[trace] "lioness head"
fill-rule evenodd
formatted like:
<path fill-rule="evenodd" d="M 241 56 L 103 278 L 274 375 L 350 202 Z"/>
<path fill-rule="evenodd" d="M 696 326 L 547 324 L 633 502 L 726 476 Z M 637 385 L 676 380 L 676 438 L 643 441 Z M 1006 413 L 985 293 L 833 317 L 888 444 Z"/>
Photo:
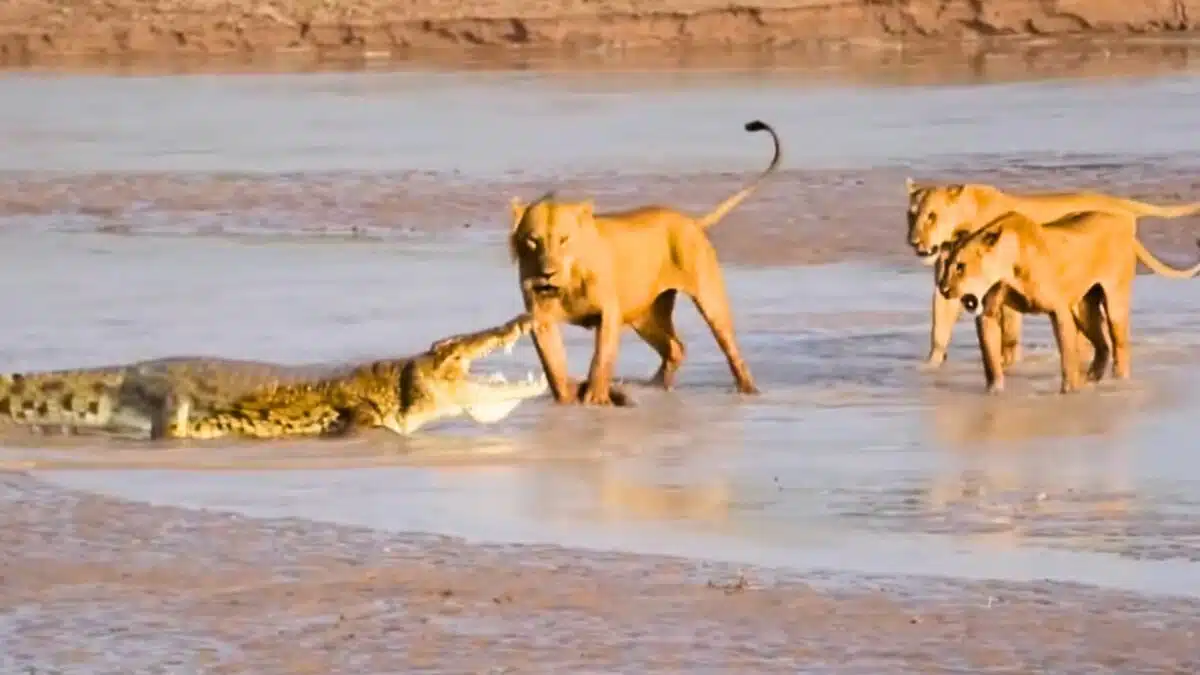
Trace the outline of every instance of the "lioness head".
<path fill-rule="evenodd" d="M 580 247 L 592 244 L 588 236 L 594 226 L 594 207 L 592 201 L 572 202 L 557 202 L 554 193 L 549 193 L 526 205 L 517 196 L 511 199 L 513 221 L 509 241 L 510 253 L 514 261 L 518 263 L 522 289 L 536 296 L 555 295 L 568 288 L 581 251 Z"/>
<path fill-rule="evenodd" d="M 958 228 L 976 217 L 977 206 L 968 195 L 964 195 L 965 186 L 961 184 L 943 185 L 919 185 L 906 178 L 906 186 L 908 194 L 908 242 L 925 265 L 932 265 L 944 248 L 954 240 Z"/>
<path fill-rule="evenodd" d="M 939 274 L 938 289 L 943 296 L 951 300 L 960 299 L 963 308 L 977 317 L 983 312 L 985 300 L 990 292 L 1000 283 L 1012 278 L 1019 246 L 1016 233 L 1006 226 L 1003 221 L 998 221 L 970 235 L 951 248 Z"/>

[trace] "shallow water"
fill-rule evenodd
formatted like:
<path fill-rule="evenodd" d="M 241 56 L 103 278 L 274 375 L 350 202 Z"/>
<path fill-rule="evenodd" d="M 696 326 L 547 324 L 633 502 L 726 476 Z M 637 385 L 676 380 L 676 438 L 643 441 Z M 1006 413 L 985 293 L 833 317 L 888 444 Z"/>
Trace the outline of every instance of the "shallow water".
<path fill-rule="evenodd" d="M 530 402 L 496 427 L 453 423 L 408 440 L 379 434 L 355 441 L 252 444 L 230 448 L 201 444 L 148 451 L 125 445 L 90 450 L 67 440 L 36 449 L 14 439 L 0 454 L 8 466 L 160 467 L 146 472 L 49 470 L 43 476 L 61 484 L 154 502 L 353 523 L 401 531 L 438 531 L 484 540 L 542 541 L 696 555 L 790 567 L 1011 578 L 1062 578 L 1158 592 L 1195 592 L 1200 580 L 1194 521 L 1200 501 L 1200 465 L 1186 443 L 1197 392 L 1184 365 L 1200 350 L 1192 325 L 1200 297 L 1165 279 L 1138 278 L 1136 380 L 1060 400 L 1052 344 L 1043 322 L 1029 322 L 1030 359 L 1011 376 L 1010 392 L 998 399 L 984 396 L 968 324 L 962 324 L 947 372 L 923 376 L 914 369 L 925 343 L 926 270 L 837 265 L 780 270 L 729 269 L 742 345 L 766 394 L 748 401 L 729 393 L 729 373 L 696 313 L 685 306 L 679 323 L 691 350 L 676 393 L 635 388 L 640 407 L 630 410 L 557 409 L 546 399 Z M 413 351 L 442 335 L 517 312 L 509 268 L 492 248 L 465 245 L 417 253 L 399 245 L 275 243 L 248 245 L 215 239 L 49 235 L 4 237 L 3 269 L 49 289 L 44 297 L 13 294 L 5 302 L 13 332 L 2 352 L 4 367 L 54 368 L 187 352 L 290 362 L 327 361 Z M 655 367 L 649 351 L 627 336 L 618 369 L 621 377 L 640 378 Z M 586 366 L 589 335 L 573 329 L 568 343 L 575 372 Z M 506 368 L 536 368 L 531 348 L 488 360 Z M 66 288 L 63 267 L 94 281 Z M 382 291 L 405 288 L 421 278 L 423 293 Z M 246 471 L 307 467 L 325 471 Z M 62 268 L 32 263 L 52 256 Z M 160 468 L 209 468 L 200 473 Z M 187 297 L 187 312 L 172 306 Z"/>
<path fill-rule="evenodd" d="M 1200 150 L 1195 111 L 1200 108 L 1200 76 L 1190 71 L 1136 79 L 1111 78 L 877 88 L 765 78 L 760 73 L 610 73 L 606 74 L 498 72 L 455 73 L 383 72 L 259 76 L 87 77 L 21 74 L 0 75 L 0 141 L 5 145 L 0 170 L 121 171 L 257 171 L 268 172 L 420 170 L 491 179 L 512 172 L 544 176 L 564 172 L 700 170 L 743 170 L 761 165 L 766 140 L 747 141 L 739 127 L 760 116 L 773 124 L 787 141 L 788 163 L 793 166 L 854 167 L 899 164 L 920 168 L 947 156 L 996 155 L 1050 159 L 1082 154 L 1097 162 L 1118 155 L 1157 156 L 1195 155 Z"/>
<path fill-rule="evenodd" d="M 1028 361 L 1015 370 L 1004 397 L 985 398 L 970 325 L 959 324 L 950 364 L 936 376 L 916 371 L 927 345 L 928 270 L 917 266 L 842 265 L 770 269 L 730 266 L 728 276 L 743 351 L 766 394 L 745 400 L 732 395 L 725 363 L 692 308 L 682 306 L 680 324 L 690 352 L 674 394 L 635 387 L 640 406 L 631 410 L 558 409 L 545 400 L 530 402 L 495 427 L 452 423 L 407 440 L 378 435 L 346 443 L 273 443 L 144 450 L 130 445 L 11 440 L 0 451 L 3 466 L 41 468 L 39 475 L 65 485 L 157 502 L 499 539 L 681 553 L 790 567 L 1010 578 L 1066 579 L 1148 591 L 1195 594 L 1200 586 L 1200 462 L 1190 448 L 1200 296 L 1182 283 L 1141 276 L 1136 285 L 1134 381 L 1059 399 L 1055 355 L 1044 320 L 1027 321 Z M 480 179 L 515 172 L 536 176 L 664 170 L 749 170 L 762 162 L 762 139 L 748 143 L 738 126 L 756 116 L 777 123 L 792 165 L 937 166 L 985 155 L 1045 163 L 1169 161 L 1194 166 L 1200 150 L 1194 111 L 1200 108 L 1200 77 L 1187 74 L 1153 78 L 894 88 L 801 87 L 744 74 L 703 77 L 378 73 L 180 78 L 0 77 L 0 134 L 7 146 L 0 165 L 18 183 L 30 171 L 262 171 L 303 193 L 305 181 L 284 171 L 323 171 L 352 182 L 349 172 L 410 169 Z M 503 249 L 457 234 L 444 241 L 305 238 L 314 226 L 296 209 L 266 238 L 131 235 L 59 232 L 63 215 L 12 215 L 0 233 L 0 278 L 5 280 L 0 368 L 20 370 L 95 365 L 167 355 L 204 354 L 292 363 L 333 361 L 413 352 L 444 335 L 504 320 L 520 309 Z M 639 379 L 656 366 L 649 350 L 626 335 L 617 373 Z M 569 330 L 573 372 L 586 368 L 590 336 Z M 271 217 L 268 210 L 203 214 L 220 226 Z M 147 208 L 121 215 L 132 223 L 170 221 L 187 215 Z M 488 361 L 513 368 L 536 368 L 532 348 Z"/>

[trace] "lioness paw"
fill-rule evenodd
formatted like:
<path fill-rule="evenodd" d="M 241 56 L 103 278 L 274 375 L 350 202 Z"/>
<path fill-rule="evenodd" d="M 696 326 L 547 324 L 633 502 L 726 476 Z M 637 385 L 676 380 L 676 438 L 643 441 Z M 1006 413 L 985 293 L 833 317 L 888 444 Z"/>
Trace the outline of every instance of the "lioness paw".
<path fill-rule="evenodd" d="M 577 384 L 577 400 L 585 405 L 627 407 L 632 407 L 636 404 L 623 387 L 614 384 L 610 386 L 607 396 L 598 395 L 591 390 L 589 381 L 584 381 Z"/>

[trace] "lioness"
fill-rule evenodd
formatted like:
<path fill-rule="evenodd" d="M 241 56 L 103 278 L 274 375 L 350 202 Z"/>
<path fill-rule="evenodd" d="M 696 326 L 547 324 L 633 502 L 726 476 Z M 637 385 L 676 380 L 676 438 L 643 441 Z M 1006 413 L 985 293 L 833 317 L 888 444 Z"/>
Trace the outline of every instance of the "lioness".
<path fill-rule="evenodd" d="M 624 392 L 611 386 L 611 372 L 617 355 L 621 329 L 629 324 L 663 359 L 651 382 L 669 390 L 686 353 L 671 319 L 678 291 L 691 297 L 725 355 L 740 392 L 752 395 L 758 391 L 737 347 L 722 271 L 706 231 L 748 196 L 781 162 L 780 138 L 768 124 L 755 120 L 744 125 L 747 132 L 767 131 L 772 137 L 775 155 L 760 177 L 698 219 L 666 206 L 647 206 L 619 213 L 595 214 L 592 200 L 571 203 L 557 200 L 553 191 L 526 205 L 518 196 L 511 199 L 512 225 L 509 240 L 510 255 L 518 267 L 520 286 L 526 307 L 534 316 L 533 339 L 556 401 L 560 403 L 582 402 L 596 405 L 629 404 Z M 559 326 L 561 322 L 596 330 L 595 348 L 587 381 L 577 386 L 568 378 L 566 355 Z"/>
<path fill-rule="evenodd" d="M 1180 205 L 1163 206 L 1092 192 L 1011 194 L 986 184 L 918 185 L 909 178 L 906 182 L 908 197 L 908 242 L 924 264 L 933 266 L 945 257 L 947 247 L 958 238 L 1011 211 L 1020 213 L 1043 224 L 1076 212 L 1097 211 L 1143 216 L 1174 218 L 1200 213 L 1200 202 Z M 959 304 L 947 302 L 936 290 L 936 281 L 939 271 L 935 268 L 930 349 L 924 365 L 934 369 L 944 361 L 953 329 L 961 310 Z M 1002 353 L 1005 368 L 1020 359 L 1021 314 L 1004 309 L 1001 316 Z"/>
<path fill-rule="evenodd" d="M 1200 273 L 1200 263 L 1183 271 L 1171 268 L 1153 256 L 1136 237 L 1137 216 L 1130 213 L 1093 212 L 1075 213 L 1043 225 L 1015 211 L 1001 216 L 953 246 L 942 265 L 937 285 L 939 294 L 975 315 L 988 392 L 1002 392 L 1004 382 L 1001 342 L 1000 311 L 1006 307 L 1018 313 L 1049 314 L 1061 358 L 1061 393 L 1073 392 L 1082 385 L 1077 342 L 1080 330 L 1095 350 L 1088 376 L 1093 382 L 1102 378 L 1111 354 L 1106 338 L 1112 341 L 1113 376 L 1122 380 L 1130 375 L 1129 334 L 1131 288 L 1138 260 L 1159 275 L 1175 278 L 1191 278 Z"/>

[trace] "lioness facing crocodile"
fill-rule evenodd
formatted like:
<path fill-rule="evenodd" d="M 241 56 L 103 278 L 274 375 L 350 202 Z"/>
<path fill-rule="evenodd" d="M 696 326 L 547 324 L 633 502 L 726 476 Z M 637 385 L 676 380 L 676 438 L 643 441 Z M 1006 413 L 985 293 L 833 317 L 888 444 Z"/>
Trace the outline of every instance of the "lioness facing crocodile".
<path fill-rule="evenodd" d="M 523 314 L 500 326 L 438 340 L 422 353 L 405 358 L 374 361 L 319 373 L 313 367 L 291 367 L 258 362 L 204 358 L 167 358 L 111 367 L 0 375 L 0 419 L 28 426 L 61 428 L 67 431 L 96 431 L 148 439 L 209 439 L 231 436 L 262 438 L 345 435 L 364 428 L 382 427 L 402 435 L 411 434 L 431 422 L 463 415 L 486 425 L 507 417 L 521 402 L 548 390 L 546 378 L 529 375 L 524 381 L 508 382 L 501 376 L 478 378 L 469 372 L 470 364 L 500 348 L 509 349 L 533 328 L 530 316 Z"/>
<path fill-rule="evenodd" d="M 759 119 L 744 124 L 745 131 L 769 133 L 774 149 L 770 163 L 759 176 L 704 215 L 693 216 L 667 206 L 645 206 L 620 212 L 596 213 L 593 201 L 565 202 L 550 191 L 529 204 L 516 196 L 511 199 L 510 257 L 518 269 L 519 286 L 526 309 L 534 314 L 533 340 L 556 402 L 563 404 L 578 402 L 593 405 L 628 405 L 631 399 L 611 381 L 623 327 L 630 326 L 660 357 L 662 363 L 650 382 L 666 389 L 672 388 L 676 372 L 685 358 L 685 349 L 672 320 L 678 294 L 689 295 L 723 352 L 740 394 L 759 393 L 735 339 L 732 314 L 720 263 L 707 231 L 753 193 L 782 163 L 781 141 L 773 128 Z M 562 322 L 595 331 L 593 355 L 586 382 L 579 384 L 570 379 L 561 329 Z"/>

